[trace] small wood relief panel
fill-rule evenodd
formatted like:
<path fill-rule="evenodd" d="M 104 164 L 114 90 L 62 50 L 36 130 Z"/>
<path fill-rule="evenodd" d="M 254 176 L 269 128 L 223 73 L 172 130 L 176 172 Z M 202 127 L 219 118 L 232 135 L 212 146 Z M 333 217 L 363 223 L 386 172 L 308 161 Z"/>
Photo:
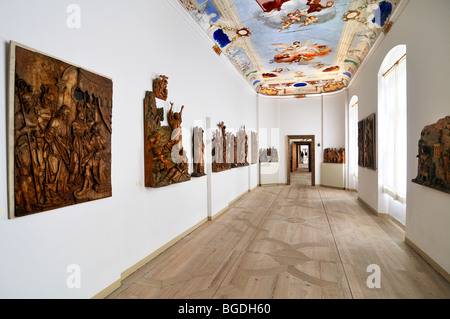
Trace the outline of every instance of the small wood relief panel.
<path fill-rule="evenodd" d="M 265 149 L 261 149 L 259 153 L 259 161 L 263 163 L 278 162 L 279 160 L 278 151 L 276 148 L 272 147 L 271 148 Z"/>
<path fill-rule="evenodd" d="M 247 166 L 249 165 L 248 160 L 248 136 L 245 129 L 245 126 L 242 126 L 237 133 L 235 138 L 236 142 L 235 143 L 235 163 L 237 167 L 243 166 Z"/>
<path fill-rule="evenodd" d="M 326 148 L 328 149 L 324 149 L 324 163 L 335 163 L 344 164 L 345 162 L 345 150 L 342 148 L 338 149 L 334 148 Z"/>
<path fill-rule="evenodd" d="M 234 163 L 234 136 L 230 133 L 227 134 L 226 129 L 224 122 L 218 123 L 218 129 L 213 133 L 212 142 L 212 172 L 219 172 L 231 169 L 231 163 Z"/>
<path fill-rule="evenodd" d="M 198 177 L 205 176 L 205 166 L 204 155 L 205 145 L 203 140 L 203 136 L 204 130 L 200 127 L 195 127 L 193 130 L 193 156 L 194 154 L 193 166 L 194 172 L 190 175 L 193 177 Z"/>
<path fill-rule="evenodd" d="M 171 101 L 171 107 L 167 114 L 167 121 L 169 125 L 161 126 L 160 112 L 156 105 L 156 93 L 147 90 L 144 102 L 144 124 L 145 146 L 145 187 L 149 187 L 158 188 L 181 182 L 189 181 L 191 177 L 188 171 L 189 167 L 188 159 L 182 145 L 182 138 L 181 129 L 183 105 L 178 113 L 173 111 L 174 104 Z"/>
<path fill-rule="evenodd" d="M 364 167 L 364 127 L 365 121 L 363 120 L 358 122 L 358 164 L 360 167 Z"/>
<path fill-rule="evenodd" d="M 417 177 L 411 181 L 415 183 L 432 188 L 450 194 L 450 116 L 446 116 L 445 118 L 441 119 L 434 124 L 427 126 L 422 130 L 420 139 L 418 143 L 418 170 Z"/>
<path fill-rule="evenodd" d="M 258 135 L 257 133 L 252 131 L 251 134 L 251 164 L 256 164 L 258 160 Z"/>
<path fill-rule="evenodd" d="M 375 113 L 365 119 L 364 130 L 364 167 L 369 169 L 376 170 L 376 141 Z"/>
<path fill-rule="evenodd" d="M 376 129 L 375 114 L 373 114 L 358 123 L 358 165 L 369 169 L 376 170 Z"/>
<path fill-rule="evenodd" d="M 10 192 L 9 197 L 10 208 L 9 217 L 14 218 L 112 196 L 111 175 L 112 96 L 113 92 L 112 80 L 78 67 L 11 42 L 10 110 L 9 115 L 10 138 L 9 155 Z"/>

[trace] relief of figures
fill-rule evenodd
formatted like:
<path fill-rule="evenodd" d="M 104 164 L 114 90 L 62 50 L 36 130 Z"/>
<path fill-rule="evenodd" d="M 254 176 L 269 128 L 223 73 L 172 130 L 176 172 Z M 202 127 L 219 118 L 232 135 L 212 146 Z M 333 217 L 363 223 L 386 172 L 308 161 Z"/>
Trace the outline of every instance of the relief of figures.
<path fill-rule="evenodd" d="M 364 132 L 364 167 L 374 170 L 377 168 L 375 164 L 376 160 L 375 155 L 376 151 L 375 144 L 376 139 L 375 130 L 375 113 L 365 119 Z"/>
<path fill-rule="evenodd" d="M 212 156 L 213 160 L 212 165 L 212 172 L 219 172 L 231 169 L 231 163 L 234 163 L 234 138 L 231 134 L 226 132 L 226 125 L 222 122 L 218 124 L 219 129 L 218 129 L 213 133 L 212 144 Z"/>
<path fill-rule="evenodd" d="M 251 152 L 251 164 L 253 164 L 257 163 L 258 159 L 258 137 L 256 132 L 252 132 L 251 135 L 251 143 L 252 147 Z"/>
<path fill-rule="evenodd" d="M 10 213 L 10 217 L 18 217 L 112 196 L 111 177 L 112 94 L 113 85 L 111 80 L 39 53 L 12 44 L 12 51 L 15 56 L 15 68 L 13 117 L 14 137 L 14 154 L 10 155 L 14 163 L 14 205 L 10 205 L 15 211 Z"/>
<path fill-rule="evenodd" d="M 279 162 L 278 151 L 276 148 L 272 147 L 271 148 L 265 149 L 261 149 L 259 152 L 259 161 L 262 163 Z"/>
<path fill-rule="evenodd" d="M 446 116 L 445 118 L 441 119 L 436 123 L 425 127 L 421 133 L 421 138 L 418 143 L 418 170 L 417 177 L 411 181 L 415 183 L 436 189 L 450 194 L 450 116 Z"/>
<path fill-rule="evenodd" d="M 364 167 L 364 125 L 365 121 L 363 120 L 358 122 L 358 164 L 360 167 Z"/>
<path fill-rule="evenodd" d="M 248 166 L 249 164 L 247 159 L 248 157 L 248 137 L 245 129 L 245 125 L 239 129 L 239 130 L 236 135 L 235 141 L 236 139 L 235 147 L 236 151 L 235 152 L 235 163 L 237 167 L 244 166 Z"/>
<path fill-rule="evenodd" d="M 156 96 L 154 92 L 147 91 L 144 101 L 144 125 L 145 147 L 145 187 L 149 187 L 158 188 L 181 182 L 189 181 L 191 177 L 188 171 L 189 167 L 188 159 L 182 145 L 182 136 L 181 132 L 182 114 L 184 107 L 183 105 L 178 113 L 173 111 L 174 104 L 171 102 L 171 107 L 167 114 L 167 118 L 168 126 L 162 126 L 160 112 L 156 105 Z"/>
<path fill-rule="evenodd" d="M 200 177 L 206 175 L 205 172 L 205 166 L 204 155 L 205 145 L 203 141 L 203 136 L 204 130 L 200 127 L 195 127 L 193 130 L 193 148 L 194 160 L 193 164 L 194 172 L 190 175 L 193 177 Z"/>
<path fill-rule="evenodd" d="M 332 148 L 326 148 L 328 149 L 324 149 L 324 163 L 335 163 L 344 164 L 345 162 L 345 150 L 342 148 L 338 149 Z"/>

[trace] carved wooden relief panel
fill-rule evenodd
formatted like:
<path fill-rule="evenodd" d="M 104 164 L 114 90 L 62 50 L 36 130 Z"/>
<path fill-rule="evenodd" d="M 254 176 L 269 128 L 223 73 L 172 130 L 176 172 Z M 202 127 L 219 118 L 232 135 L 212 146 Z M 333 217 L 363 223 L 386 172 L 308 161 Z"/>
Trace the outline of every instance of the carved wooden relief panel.
<path fill-rule="evenodd" d="M 234 163 L 234 138 L 232 134 L 227 134 L 225 124 L 222 122 L 218 124 L 218 129 L 213 133 L 212 144 L 212 156 L 213 160 L 212 165 L 212 172 L 219 172 L 231 169 L 231 163 Z"/>
<path fill-rule="evenodd" d="M 345 162 L 345 150 L 342 148 L 338 149 L 332 148 L 326 148 L 328 149 L 324 149 L 324 163 L 335 163 L 344 164 Z"/>
<path fill-rule="evenodd" d="M 365 121 L 363 120 L 358 122 L 358 164 L 360 167 L 364 167 L 364 127 Z"/>
<path fill-rule="evenodd" d="M 237 166 L 247 166 L 249 165 L 248 160 L 248 136 L 245 129 L 245 126 L 242 126 L 239 130 L 236 135 L 236 151 L 235 162 Z"/>
<path fill-rule="evenodd" d="M 427 126 L 422 130 L 420 139 L 418 143 L 418 170 L 417 177 L 411 181 L 415 183 L 439 190 L 450 194 L 450 116 L 446 116 L 445 118 L 441 119 L 434 124 Z"/>
<path fill-rule="evenodd" d="M 258 136 L 256 132 L 251 132 L 251 164 L 253 164 L 257 163 L 258 157 Z"/>
<path fill-rule="evenodd" d="M 153 81 L 153 91 L 155 92 L 156 98 L 166 101 L 168 97 L 168 77 L 163 75 L 161 75 L 161 76 Z"/>
<path fill-rule="evenodd" d="M 376 130 L 375 123 L 375 113 L 365 119 L 364 130 L 364 167 L 369 169 L 376 170 L 376 141 L 375 128 Z"/>
<path fill-rule="evenodd" d="M 183 105 L 178 113 L 173 111 L 173 103 L 171 103 L 171 107 L 167 115 L 168 126 L 162 126 L 158 109 L 156 105 L 156 96 L 154 92 L 147 91 L 144 101 L 144 124 L 145 146 L 145 186 L 156 188 L 187 181 L 192 179 L 188 171 L 189 167 L 188 159 L 182 145 L 182 138 L 181 129 Z"/>
<path fill-rule="evenodd" d="M 194 172 L 190 175 L 193 177 L 200 177 L 206 175 L 205 172 L 205 168 L 204 153 L 205 145 L 203 141 L 203 136 L 204 130 L 200 127 L 195 127 L 193 130 L 193 151 L 194 159 L 193 164 Z"/>
<path fill-rule="evenodd" d="M 279 160 L 278 151 L 276 148 L 272 147 L 272 148 L 265 149 L 261 149 L 259 153 L 259 161 L 263 163 L 266 162 L 278 162 Z"/>
<path fill-rule="evenodd" d="M 10 184 L 9 188 L 10 218 L 18 217 L 112 196 L 111 173 L 112 98 L 113 90 L 112 80 L 30 49 L 21 46 L 12 42 L 11 47 L 9 128 L 10 126 L 9 149 L 9 166 Z"/>

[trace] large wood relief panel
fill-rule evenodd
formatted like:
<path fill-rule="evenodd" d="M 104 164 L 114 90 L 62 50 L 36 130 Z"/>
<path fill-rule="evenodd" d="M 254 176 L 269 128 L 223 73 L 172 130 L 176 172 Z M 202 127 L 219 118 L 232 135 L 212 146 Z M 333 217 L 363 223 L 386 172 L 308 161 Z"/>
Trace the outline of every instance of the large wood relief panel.
<path fill-rule="evenodd" d="M 112 196 L 111 173 L 112 98 L 113 90 L 112 80 L 15 43 L 11 41 L 10 87 L 8 164 L 9 170 L 9 217 L 14 218 Z"/>

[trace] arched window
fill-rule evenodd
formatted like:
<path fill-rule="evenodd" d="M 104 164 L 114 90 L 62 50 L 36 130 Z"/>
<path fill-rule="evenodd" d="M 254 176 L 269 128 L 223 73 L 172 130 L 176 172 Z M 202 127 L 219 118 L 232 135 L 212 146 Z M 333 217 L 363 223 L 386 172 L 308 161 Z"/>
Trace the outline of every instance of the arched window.
<path fill-rule="evenodd" d="M 358 96 L 353 96 L 349 104 L 349 146 L 347 158 L 348 167 L 349 173 L 348 172 L 349 179 L 348 188 L 353 189 L 358 189 Z"/>
<path fill-rule="evenodd" d="M 387 196 L 385 199 L 384 208 L 388 213 L 404 224 L 406 221 L 406 210 L 407 160 L 406 156 L 407 152 L 407 90 L 406 49 L 406 45 L 399 45 L 390 51 L 385 58 L 382 64 L 378 75 L 379 81 L 379 103 L 378 107 L 379 117 L 379 146 L 378 151 L 379 161 L 379 181 L 381 185 L 382 196 Z"/>

